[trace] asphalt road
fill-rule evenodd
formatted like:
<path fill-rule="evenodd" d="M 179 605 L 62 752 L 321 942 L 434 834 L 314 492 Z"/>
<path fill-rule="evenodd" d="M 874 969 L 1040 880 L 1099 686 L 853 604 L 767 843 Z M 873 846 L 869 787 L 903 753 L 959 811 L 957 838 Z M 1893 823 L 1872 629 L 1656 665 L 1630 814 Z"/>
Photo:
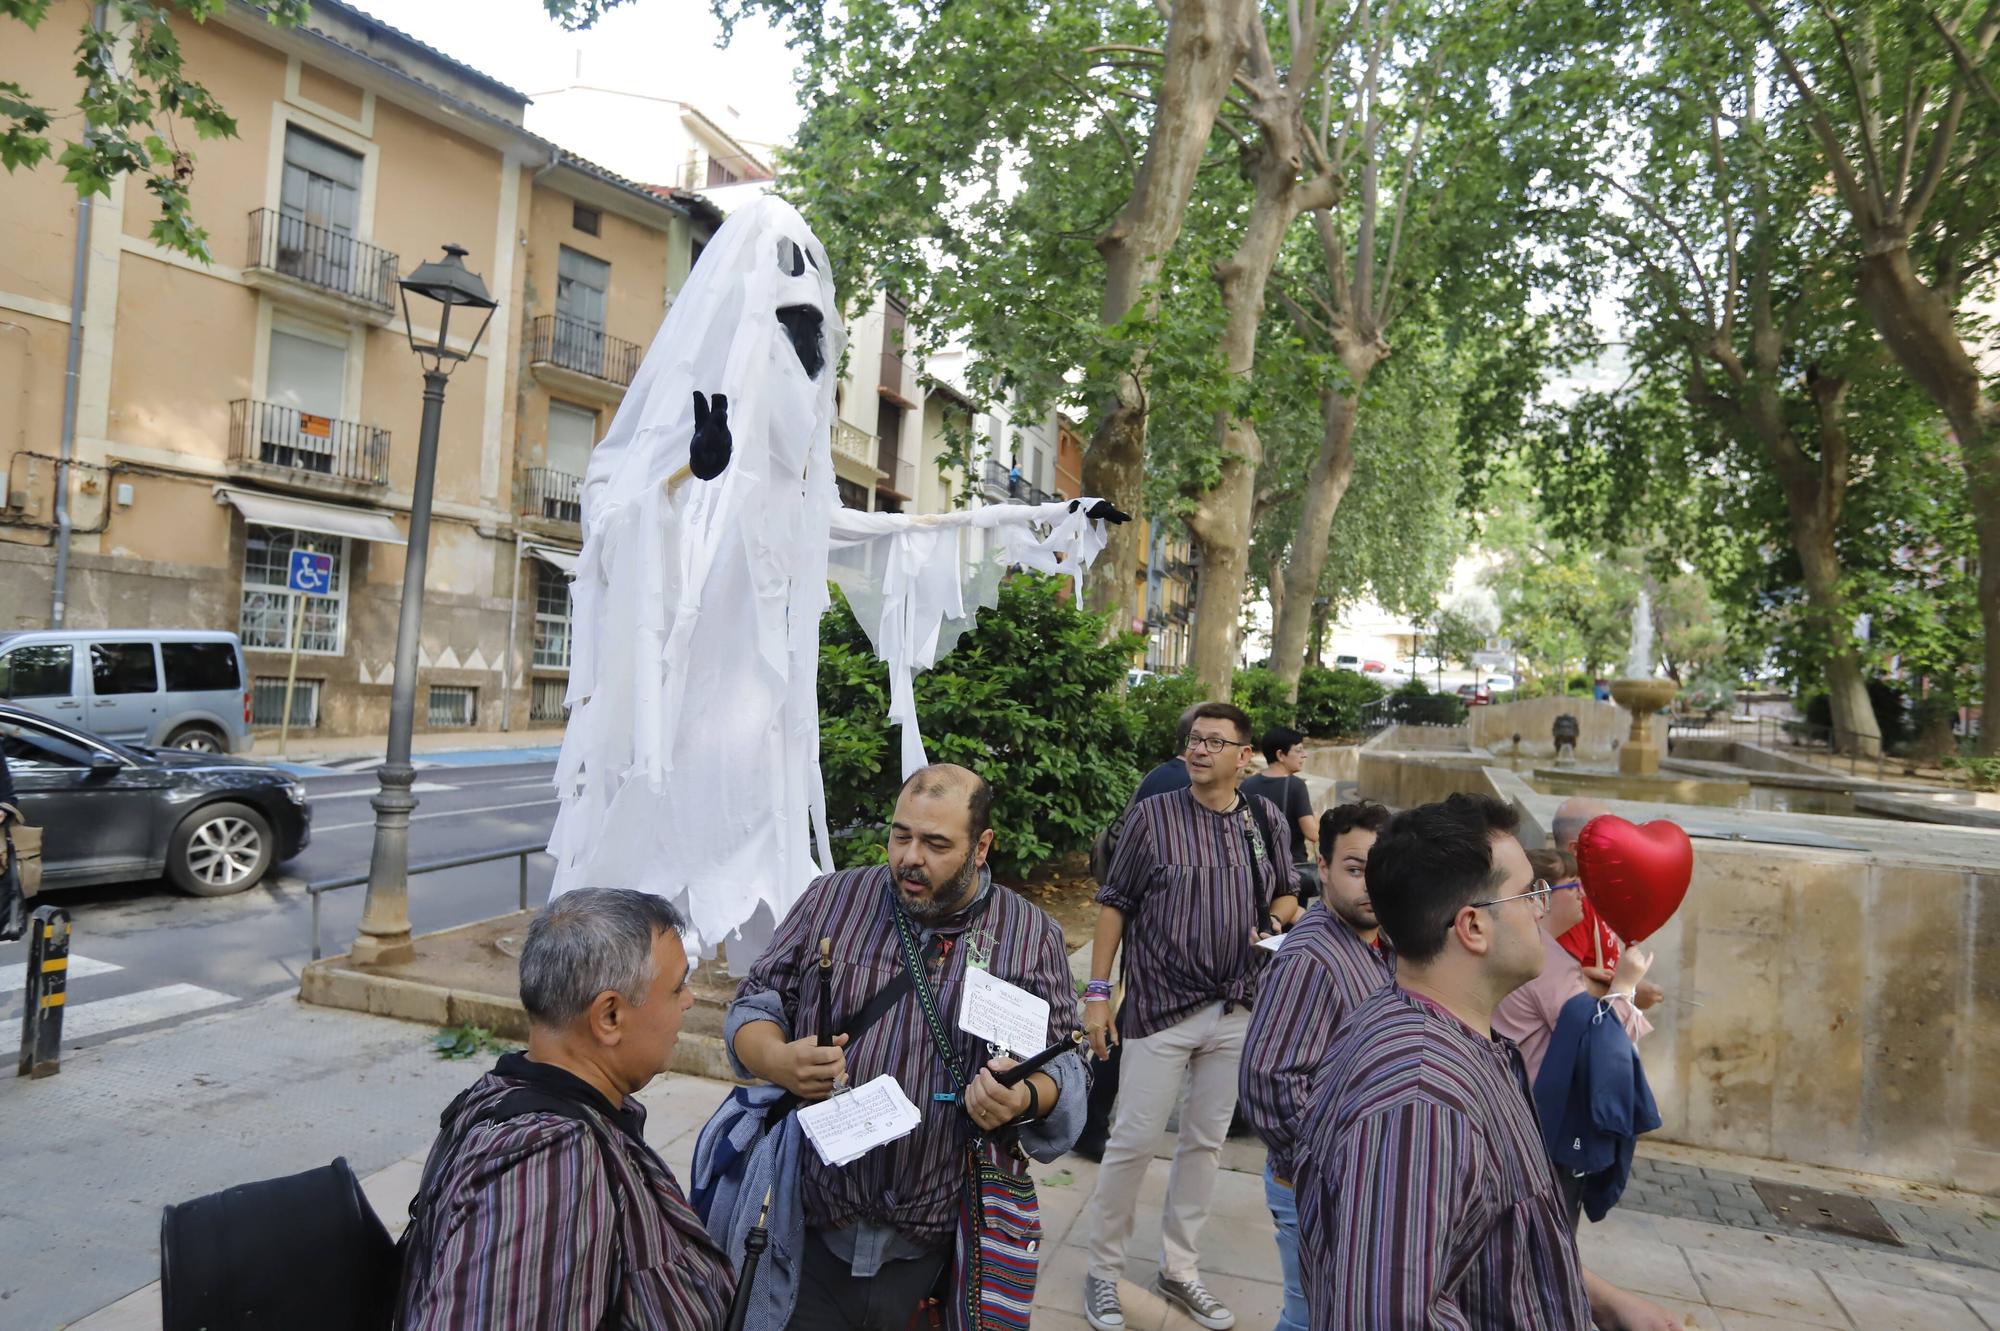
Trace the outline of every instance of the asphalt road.
<path fill-rule="evenodd" d="M 46 896 L 71 911 L 74 933 L 64 1046 L 77 1049 L 137 1030 L 158 1029 L 297 987 L 300 970 L 311 956 L 309 884 L 367 872 L 373 842 L 372 773 L 306 777 L 314 828 L 310 846 L 247 893 L 213 900 L 185 896 L 163 881 L 71 890 Z M 545 760 L 426 768 L 418 772 L 410 851 L 411 865 L 545 839 L 557 810 L 551 785 L 553 762 Z M 409 909 L 417 931 L 446 928 L 513 909 L 519 892 L 515 860 L 412 876 Z M 366 888 L 355 887 L 326 894 L 322 900 L 322 944 L 329 954 L 344 951 L 357 930 Z M 0 1011 L 11 1020 L 23 988 L 25 943 L 0 945 Z M 529 858 L 529 904 L 545 901 L 552 867 L 544 854 Z"/>

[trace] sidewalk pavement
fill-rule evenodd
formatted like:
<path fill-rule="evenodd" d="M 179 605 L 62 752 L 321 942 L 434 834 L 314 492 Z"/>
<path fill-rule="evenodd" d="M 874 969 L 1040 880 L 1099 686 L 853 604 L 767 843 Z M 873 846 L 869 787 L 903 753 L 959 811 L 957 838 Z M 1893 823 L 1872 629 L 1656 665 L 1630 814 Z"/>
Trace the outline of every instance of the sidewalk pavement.
<path fill-rule="evenodd" d="M 7 1124 L 8 1197 L 34 1201 L 0 1202 L 0 1323 L 9 1327 L 152 1331 L 160 1326 L 156 1247 L 160 1206 L 240 1182 L 294 1172 L 345 1154 L 386 1221 L 401 1221 L 443 1106 L 488 1064 L 437 1060 L 426 1027 L 300 1004 L 286 994 L 166 1030 L 70 1053 L 59 1076 L 35 1083 L 0 1077 L 0 1123 Z M 1781 1331 L 1803 1327 L 2000 1331 L 2000 1202 L 1702 1152 L 1647 1147 L 1628 1204 L 1582 1235 L 1584 1261 L 1609 1279 L 1659 1300 L 1699 1331 Z M 1277 1259 L 1262 1195 L 1262 1149 L 1240 1140 L 1229 1143 L 1203 1243 L 1211 1289 L 1237 1311 L 1243 1331 L 1272 1325 L 1281 1302 Z M 1036 1169 L 1048 1236 L 1037 1296 L 1037 1328 L 1083 1331 L 1080 1298 L 1086 1254 L 1077 1219 L 1095 1182 L 1096 1165 L 1072 1157 Z M 1906 1247 L 1817 1237 L 1750 1213 L 1741 1185 L 1760 1176 L 1873 1197 Z M 1194 1331 L 1194 1324 L 1150 1295 L 1171 1138 L 1147 1176 L 1124 1295 L 1132 1331 Z M 669 1075 L 647 1089 L 648 1135 L 685 1182 L 696 1132 L 723 1095 L 722 1083 Z"/>
<path fill-rule="evenodd" d="M 417 734 L 412 737 L 412 756 L 450 766 L 471 761 L 492 763 L 552 759 L 563 740 L 563 727 L 541 727 L 510 731 L 446 731 Z M 277 761 L 279 748 L 276 735 L 258 736 L 245 756 L 269 761 L 305 776 L 361 769 L 379 764 L 388 749 L 386 735 L 322 736 L 306 733 L 291 736 L 284 761 Z"/>

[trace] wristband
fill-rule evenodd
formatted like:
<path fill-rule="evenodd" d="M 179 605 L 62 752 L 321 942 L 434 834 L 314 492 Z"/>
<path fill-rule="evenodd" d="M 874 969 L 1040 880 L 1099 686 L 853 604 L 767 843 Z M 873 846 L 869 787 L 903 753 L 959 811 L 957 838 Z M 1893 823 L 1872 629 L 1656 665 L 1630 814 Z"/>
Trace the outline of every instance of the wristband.
<path fill-rule="evenodd" d="M 1012 1121 L 1017 1124 L 1024 1124 L 1036 1121 L 1040 1118 L 1039 1096 L 1031 1077 L 1022 1083 L 1027 1088 L 1029 1097 L 1029 1108 Z"/>
<path fill-rule="evenodd" d="M 1084 993 L 1084 1001 L 1108 1001 L 1112 994 L 1112 986 L 1109 980 L 1091 980 L 1086 982 Z"/>

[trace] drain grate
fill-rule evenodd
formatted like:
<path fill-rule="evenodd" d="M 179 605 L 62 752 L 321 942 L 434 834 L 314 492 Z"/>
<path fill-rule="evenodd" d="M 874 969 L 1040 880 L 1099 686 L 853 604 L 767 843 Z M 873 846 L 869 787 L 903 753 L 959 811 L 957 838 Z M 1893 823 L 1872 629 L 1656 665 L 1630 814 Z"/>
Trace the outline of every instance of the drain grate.
<path fill-rule="evenodd" d="M 1754 1188 L 1771 1214 L 1781 1222 L 1792 1226 L 1857 1238 L 1899 1247 L 1903 1243 L 1874 1204 L 1865 1198 L 1790 1184 L 1759 1180 L 1754 1182 Z"/>

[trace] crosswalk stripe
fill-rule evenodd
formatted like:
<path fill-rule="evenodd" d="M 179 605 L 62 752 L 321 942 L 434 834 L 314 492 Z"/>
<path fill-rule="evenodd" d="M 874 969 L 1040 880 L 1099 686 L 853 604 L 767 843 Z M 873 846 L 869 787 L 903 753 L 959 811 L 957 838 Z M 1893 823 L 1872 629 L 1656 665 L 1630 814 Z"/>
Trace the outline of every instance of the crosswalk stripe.
<path fill-rule="evenodd" d="M 80 977 L 111 973 L 123 969 L 118 965 L 79 955 L 72 955 L 69 959 L 68 975 L 71 982 Z M 26 963 L 24 958 L 19 964 L 5 963 L 5 970 L 0 970 L 0 995 L 12 994 L 24 989 L 26 981 Z"/>
<path fill-rule="evenodd" d="M 190 984 L 175 984 L 68 1007 L 62 1024 L 65 1043 L 97 1036 L 127 1028 L 237 1002 L 233 996 Z"/>

